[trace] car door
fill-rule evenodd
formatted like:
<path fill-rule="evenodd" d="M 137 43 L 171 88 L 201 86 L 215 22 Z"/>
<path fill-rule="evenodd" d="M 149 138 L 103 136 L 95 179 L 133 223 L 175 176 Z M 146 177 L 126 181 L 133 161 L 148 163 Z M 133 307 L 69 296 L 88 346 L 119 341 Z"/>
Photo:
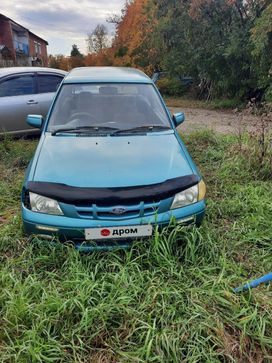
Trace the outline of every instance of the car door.
<path fill-rule="evenodd" d="M 25 130 L 29 130 L 31 127 L 26 122 L 26 118 L 28 114 L 35 114 L 39 113 L 39 107 L 37 99 L 35 77 L 33 72 L 27 73 L 15 74 L 3 77 L 0 81 L 0 132 L 21 132 Z"/>
<path fill-rule="evenodd" d="M 39 105 L 40 109 L 40 113 L 45 119 L 57 89 L 64 77 L 65 76 L 61 74 L 57 74 L 42 72 L 38 72 L 37 75 L 38 93 L 37 98 Z"/>

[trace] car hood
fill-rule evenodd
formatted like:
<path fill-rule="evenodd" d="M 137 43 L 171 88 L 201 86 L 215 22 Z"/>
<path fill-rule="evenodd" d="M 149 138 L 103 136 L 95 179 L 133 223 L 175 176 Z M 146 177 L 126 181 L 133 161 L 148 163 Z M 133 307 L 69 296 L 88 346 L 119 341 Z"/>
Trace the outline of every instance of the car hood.
<path fill-rule="evenodd" d="M 168 179 L 192 174 L 192 170 L 174 133 L 157 133 L 148 135 L 92 137 L 58 136 L 46 135 L 37 161 L 33 180 L 38 181 L 60 183 L 80 187 L 117 187 L 146 185 L 158 183 L 162 182 Z"/>

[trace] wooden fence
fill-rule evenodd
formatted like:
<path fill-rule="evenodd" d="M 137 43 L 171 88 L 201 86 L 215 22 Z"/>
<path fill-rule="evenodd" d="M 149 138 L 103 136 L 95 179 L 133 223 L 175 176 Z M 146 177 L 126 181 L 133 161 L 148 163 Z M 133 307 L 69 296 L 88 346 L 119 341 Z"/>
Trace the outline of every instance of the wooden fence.
<path fill-rule="evenodd" d="M 0 59 L 0 68 L 9 67 L 14 67 L 15 65 L 15 64 L 14 60 L 8 60 Z"/>
<path fill-rule="evenodd" d="M 19 60 L 15 61 L 13 60 L 9 60 L 1 59 L 0 57 L 0 68 L 12 67 L 23 66 L 29 66 L 29 62 L 25 60 Z"/>

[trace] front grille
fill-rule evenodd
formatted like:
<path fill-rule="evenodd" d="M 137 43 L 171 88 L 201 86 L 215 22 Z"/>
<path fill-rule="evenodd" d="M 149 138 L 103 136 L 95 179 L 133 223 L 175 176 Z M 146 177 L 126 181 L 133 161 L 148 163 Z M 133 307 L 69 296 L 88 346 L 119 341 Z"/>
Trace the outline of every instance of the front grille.
<path fill-rule="evenodd" d="M 152 203 L 147 204 L 141 201 L 138 205 L 121 206 L 117 206 L 101 207 L 95 204 L 89 207 L 87 206 L 75 206 L 77 214 L 80 218 L 90 219 L 107 220 L 117 220 L 149 216 L 155 214 L 156 214 L 160 203 Z M 121 208 L 126 210 L 120 214 L 116 214 L 112 211 L 115 209 L 119 209 Z"/>

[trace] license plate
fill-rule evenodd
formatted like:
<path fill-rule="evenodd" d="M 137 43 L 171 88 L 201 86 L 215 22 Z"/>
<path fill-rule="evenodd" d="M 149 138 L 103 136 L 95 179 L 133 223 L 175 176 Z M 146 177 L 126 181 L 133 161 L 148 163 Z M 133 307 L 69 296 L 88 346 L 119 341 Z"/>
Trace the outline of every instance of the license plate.
<path fill-rule="evenodd" d="M 152 235 L 152 231 L 153 229 L 151 225 L 139 225 L 137 226 L 129 226 L 115 227 L 95 228 L 85 229 L 85 236 L 86 240 L 111 239 L 131 238 L 136 237 L 145 237 L 150 236 Z"/>

